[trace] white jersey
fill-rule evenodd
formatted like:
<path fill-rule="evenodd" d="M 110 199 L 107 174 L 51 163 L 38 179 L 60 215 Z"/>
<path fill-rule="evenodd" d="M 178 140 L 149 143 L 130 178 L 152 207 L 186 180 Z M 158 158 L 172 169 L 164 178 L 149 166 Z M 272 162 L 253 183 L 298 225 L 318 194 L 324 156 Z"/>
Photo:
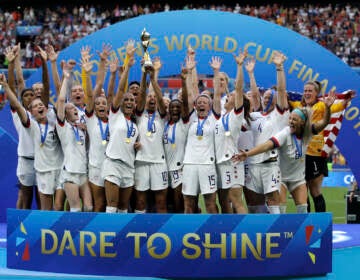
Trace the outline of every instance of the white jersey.
<path fill-rule="evenodd" d="M 30 130 L 25 128 L 22 123 L 19 116 L 16 111 L 14 111 L 11 107 L 11 112 L 14 125 L 16 130 L 18 134 L 18 143 L 17 152 L 18 156 L 30 158 L 34 158 L 34 147 L 33 140 L 31 135 Z M 27 111 L 28 117 L 31 114 Z"/>
<path fill-rule="evenodd" d="M 202 119 L 193 114 L 191 117 L 189 130 L 187 140 L 185 151 L 184 164 L 215 164 L 215 148 L 214 133 L 216 120 L 220 118 L 212 112 L 204 119 Z"/>
<path fill-rule="evenodd" d="M 111 107 L 109 118 L 109 126 L 110 136 L 108 145 L 106 149 L 106 156 L 112 159 L 122 161 L 132 168 L 134 168 L 135 154 L 135 150 L 134 145 L 139 135 L 139 131 L 137 125 L 129 119 L 125 118 L 125 117 L 120 108 L 115 112 Z"/>
<path fill-rule="evenodd" d="M 290 127 L 288 126 L 270 138 L 275 143 L 275 147 L 279 147 L 280 162 L 280 166 L 282 178 L 283 182 L 292 181 L 296 181 L 301 180 L 305 178 L 305 157 L 307 145 L 302 139 L 298 139 L 295 135 L 290 133 Z"/>
<path fill-rule="evenodd" d="M 242 124 L 243 117 L 244 115 L 242 106 L 239 111 L 231 110 L 228 114 L 222 115 L 220 119 L 216 121 L 215 128 L 215 142 L 216 162 L 221 163 L 230 160 L 232 156 L 238 152 L 237 145 L 237 140 L 238 140 Z"/>
<path fill-rule="evenodd" d="M 67 121 L 62 122 L 58 120 L 56 126 L 61 143 L 64 155 L 64 161 L 63 166 L 65 170 L 71 173 L 87 174 L 87 164 L 86 141 L 86 136 L 84 131 L 76 126 L 72 125 Z"/>
<path fill-rule="evenodd" d="M 165 122 L 165 116 L 161 117 L 159 112 L 155 111 L 153 114 L 149 114 L 146 110 L 144 112 L 137 116 L 137 123 L 139 130 L 139 135 L 141 146 L 136 155 L 136 161 L 139 161 L 153 163 L 165 163 L 165 154 L 163 144 L 163 137 Z"/>
<path fill-rule="evenodd" d="M 85 115 L 85 118 L 87 126 L 87 131 L 89 138 L 89 153 L 88 151 L 89 163 L 90 165 L 96 167 L 101 168 L 102 164 L 105 159 L 105 153 L 106 149 L 109 139 L 109 121 L 103 121 L 98 118 L 93 111 L 93 112 Z"/>
<path fill-rule="evenodd" d="M 253 132 L 254 142 L 254 146 L 256 146 L 263 143 L 276 133 L 285 127 L 288 121 L 289 114 L 288 110 L 281 112 L 276 106 L 274 110 L 267 114 L 264 114 L 260 112 L 254 112 L 250 114 L 252 120 L 250 126 L 251 131 Z M 250 163 L 260 163 L 265 161 L 278 155 L 277 150 L 278 149 L 274 149 L 267 152 L 254 156 Z"/>
<path fill-rule="evenodd" d="M 48 110 L 48 120 L 46 124 L 41 124 L 29 117 L 28 130 L 29 128 L 33 140 L 34 146 L 34 167 L 37 172 L 46 172 L 61 169 L 63 162 L 63 154 L 58 136 L 56 129 L 55 113 L 54 110 Z"/>
<path fill-rule="evenodd" d="M 181 119 L 176 123 L 167 122 L 165 126 L 164 137 L 163 141 L 168 169 L 169 171 L 173 171 L 181 169 L 183 165 L 183 162 L 187 137 L 189 126 L 189 121 L 185 122 Z"/>

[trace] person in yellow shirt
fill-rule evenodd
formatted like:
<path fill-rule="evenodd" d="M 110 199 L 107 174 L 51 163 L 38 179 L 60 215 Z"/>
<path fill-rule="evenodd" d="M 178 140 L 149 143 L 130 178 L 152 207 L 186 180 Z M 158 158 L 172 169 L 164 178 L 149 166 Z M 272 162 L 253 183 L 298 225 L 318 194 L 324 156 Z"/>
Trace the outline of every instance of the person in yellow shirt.
<path fill-rule="evenodd" d="M 326 212 L 326 205 L 325 200 L 322 194 L 321 189 L 323 178 L 328 176 L 327 158 L 322 156 L 322 151 L 324 144 L 324 136 L 323 131 L 318 134 L 313 136 L 308 146 L 306 154 L 306 164 L 305 177 L 310 194 L 313 199 L 315 210 L 317 212 Z M 304 88 L 303 96 L 301 101 L 289 102 L 292 108 L 303 107 L 311 108 L 312 112 L 312 118 L 311 122 L 314 123 L 322 119 L 325 112 L 325 104 L 321 101 L 318 98 L 321 91 L 321 84 L 317 81 L 309 81 L 305 83 Z M 343 102 L 335 103 L 331 106 L 331 113 L 339 112 L 346 108 L 348 100 L 344 100 Z M 308 207 L 308 212 L 310 212 L 310 207 Z M 309 200 L 307 205 L 310 205 Z"/>

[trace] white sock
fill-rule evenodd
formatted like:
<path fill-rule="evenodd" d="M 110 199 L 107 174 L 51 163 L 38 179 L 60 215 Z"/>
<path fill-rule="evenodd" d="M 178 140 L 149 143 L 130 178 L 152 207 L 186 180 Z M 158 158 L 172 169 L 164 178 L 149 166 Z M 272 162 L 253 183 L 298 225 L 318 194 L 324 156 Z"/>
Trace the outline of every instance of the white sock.
<path fill-rule="evenodd" d="M 301 205 L 296 205 L 297 211 L 297 213 L 301 213 L 301 214 L 305 213 L 309 213 L 307 211 L 307 204 L 299 204 Z"/>
<path fill-rule="evenodd" d="M 117 207 L 107 206 L 106 207 L 106 213 L 116 213 L 117 211 Z"/>
<path fill-rule="evenodd" d="M 116 212 L 121 213 L 128 213 L 128 209 L 118 209 L 118 211 Z"/>
<path fill-rule="evenodd" d="M 70 208 L 70 212 L 81 212 L 81 208 Z"/>
<path fill-rule="evenodd" d="M 268 204 L 268 207 L 270 214 L 280 214 L 280 206 L 278 205 L 273 205 L 269 206 Z"/>
<path fill-rule="evenodd" d="M 281 214 L 285 214 L 286 213 L 287 205 L 281 205 L 279 206 L 280 208 L 280 212 Z"/>
<path fill-rule="evenodd" d="M 134 213 L 139 214 L 145 214 L 146 212 L 146 210 L 139 210 L 135 209 L 134 212 Z"/>

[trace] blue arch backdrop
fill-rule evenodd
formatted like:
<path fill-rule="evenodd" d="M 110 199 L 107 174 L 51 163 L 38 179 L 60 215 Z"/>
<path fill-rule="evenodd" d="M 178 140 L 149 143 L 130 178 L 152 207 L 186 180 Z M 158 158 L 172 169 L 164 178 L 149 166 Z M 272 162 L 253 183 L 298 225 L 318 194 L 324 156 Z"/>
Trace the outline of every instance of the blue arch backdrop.
<path fill-rule="evenodd" d="M 276 83 L 276 73 L 274 67 L 271 63 L 271 55 L 274 50 L 282 51 L 288 58 L 285 64 L 287 76 L 287 89 L 294 91 L 302 91 L 303 83 L 314 78 L 322 82 L 324 93 L 335 87 L 337 92 L 353 88 L 357 93 L 360 88 L 360 79 L 359 75 L 334 55 L 309 39 L 283 27 L 255 18 L 231 13 L 200 10 L 198 11 L 182 11 L 166 12 L 142 16 L 117 23 L 82 39 L 65 49 L 59 55 L 58 61 L 70 59 L 80 60 L 80 47 L 87 45 L 91 46 L 92 51 L 101 50 L 103 42 L 111 44 L 114 50 L 111 56 L 118 57 L 122 61 L 125 57 L 125 44 L 128 39 L 135 39 L 139 45 L 139 54 L 138 65 L 132 68 L 130 74 L 130 80 L 139 80 L 141 75 L 139 62 L 141 53 L 140 42 L 140 35 L 144 27 L 151 33 L 151 44 L 149 49 L 151 57 L 159 56 L 163 63 L 160 76 L 168 76 L 178 74 L 186 53 L 187 46 L 191 44 L 196 50 L 198 74 L 213 74 L 208 62 L 212 56 L 219 56 L 223 58 L 222 70 L 228 73 L 230 77 L 235 77 L 235 66 L 232 54 L 237 52 L 239 48 L 248 47 L 249 53 L 257 59 L 255 74 L 259 85 L 268 87 Z M 1 164 L 0 184 L 2 189 L 0 216 L 0 222 L 5 220 L 5 208 L 15 206 L 16 194 L 16 154 L 17 136 L 7 107 L 0 112 L 0 143 L 2 148 L 0 152 Z M 356 97 L 346 112 L 344 122 L 336 143 L 346 158 L 356 178 L 360 179 L 360 151 L 350 144 L 359 141 L 360 129 L 359 98 Z M 41 70 L 37 70 L 27 81 L 28 86 L 37 81 L 41 81 Z M 80 68 L 78 65 L 75 72 L 76 78 L 81 79 Z M 52 92 L 52 101 L 54 96 Z"/>

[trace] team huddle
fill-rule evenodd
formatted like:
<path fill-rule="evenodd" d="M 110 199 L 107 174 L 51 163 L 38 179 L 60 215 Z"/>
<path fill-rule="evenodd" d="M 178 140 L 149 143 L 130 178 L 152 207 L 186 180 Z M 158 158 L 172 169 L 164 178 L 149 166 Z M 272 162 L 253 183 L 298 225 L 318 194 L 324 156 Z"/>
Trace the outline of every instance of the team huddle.
<path fill-rule="evenodd" d="M 351 97 L 335 104 L 336 93 L 330 92 L 321 102 L 318 98 L 322 85 L 316 81 L 305 82 L 302 102 L 290 102 L 287 95 L 284 65 L 286 58 L 284 54 L 275 51 L 272 58 L 277 85 L 260 94 L 254 74 L 255 60 L 249 56 L 246 49 L 233 57 L 236 70 L 235 88 L 229 91 L 229 77 L 221 70 L 222 58 L 212 57 L 209 64 L 213 71 L 213 91 L 199 91 L 196 66 L 195 51 L 189 46 L 184 63 L 179 70 L 182 84 L 176 97 L 170 100 L 163 95 L 157 79 L 162 66 L 159 58 L 154 59 L 152 64 L 143 64 L 141 80 L 129 82 L 129 71 L 135 64 L 135 42 L 130 40 L 126 46 L 126 59 L 121 67 L 117 59 L 110 59 L 111 46 L 105 44 L 99 54 L 95 85 L 92 84 L 91 74 L 94 70 L 93 54 L 88 46 L 81 48 L 82 84 L 75 80 L 73 70 L 76 64 L 73 60 L 61 63 L 61 76 L 57 64 L 58 54 L 50 44 L 45 50 L 39 48 L 39 54 L 42 60 L 42 81 L 26 89 L 19 58 L 20 46 L 8 47 L 4 53 L 8 61 L 8 77 L 0 75 L 0 83 L 4 88 L 11 107 L 14 124 L 19 135 L 17 176 L 19 181 L 17 208 L 31 209 L 33 187 L 37 185 L 39 209 L 63 211 L 66 204 L 72 212 L 89 211 L 115 213 L 143 213 L 150 212 L 199 213 L 199 194 L 203 196 L 205 212 L 210 213 L 286 213 L 287 190 L 291 193 L 298 213 L 307 213 L 309 205 L 308 192 L 312 196 L 316 212 L 326 211 L 325 201 L 321 193 L 322 176 L 327 176 L 326 158 L 320 156 L 324 141 L 323 130 L 329 122 L 331 112 L 343 110 Z M 54 82 L 57 99 L 55 105 L 49 104 L 50 86 L 50 76 L 47 64 L 49 59 L 51 67 L 51 76 Z M 249 77 L 251 89 L 244 93 L 244 67 Z M 110 74 L 107 89 L 103 89 L 106 73 Z"/>

